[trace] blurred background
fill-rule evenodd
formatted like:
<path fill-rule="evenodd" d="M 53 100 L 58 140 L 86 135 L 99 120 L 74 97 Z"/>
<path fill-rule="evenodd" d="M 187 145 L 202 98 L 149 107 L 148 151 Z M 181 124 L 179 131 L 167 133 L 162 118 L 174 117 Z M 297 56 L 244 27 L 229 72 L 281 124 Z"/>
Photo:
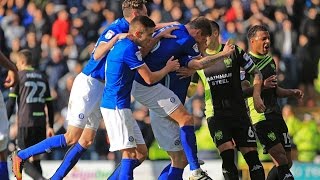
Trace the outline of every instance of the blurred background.
<path fill-rule="evenodd" d="M 320 163 L 320 76 L 319 72 L 320 44 L 320 0 L 149 0 L 147 6 L 149 15 L 156 23 L 160 22 L 177 21 L 181 23 L 185 23 L 199 16 L 204 16 L 211 20 L 215 20 L 221 26 L 221 42 L 231 39 L 240 47 L 247 51 L 246 32 L 250 26 L 257 24 L 265 24 L 271 32 L 271 53 L 277 64 L 278 78 L 278 84 L 285 88 L 298 88 L 304 91 L 305 95 L 304 99 L 300 101 L 285 98 L 278 101 L 283 108 L 283 114 L 288 126 L 293 145 L 293 159 L 298 162 L 309 163 Z M 55 134 L 65 133 L 66 124 L 65 119 L 68 99 L 74 78 L 82 70 L 89 58 L 99 34 L 112 22 L 117 18 L 122 16 L 121 11 L 122 0 L 0 0 L 0 50 L 6 54 L 11 60 L 15 62 L 17 52 L 23 48 L 29 48 L 33 54 L 34 66 L 43 71 L 48 75 L 51 93 L 55 101 Z M 196 130 L 199 152 L 199 158 L 206 160 L 219 159 L 219 156 L 210 136 L 204 116 L 203 88 L 199 85 L 195 96 L 188 98 L 186 104 L 187 110 L 197 118 Z M 167 160 L 168 156 L 158 148 L 157 142 L 154 141 L 147 109 L 132 99 L 132 109 L 135 118 L 138 122 L 149 148 L 149 160 Z M 109 160 L 117 162 L 120 155 L 108 152 L 108 139 L 103 120 L 98 131 L 95 143 L 81 159 L 86 160 Z M 11 118 L 9 151 L 14 150 L 16 133 L 16 117 Z M 64 151 L 53 151 L 52 153 L 44 155 L 44 159 L 51 160 L 63 160 Z M 261 154 L 261 160 L 265 162 L 271 162 L 270 157 Z M 9 90 L 0 85 L 6 100 Z M 1 82 L 3 82 L 7 72 L 1 68 Z M 239 158 L 239 167 L 244 169 L 241 158 Z"/>

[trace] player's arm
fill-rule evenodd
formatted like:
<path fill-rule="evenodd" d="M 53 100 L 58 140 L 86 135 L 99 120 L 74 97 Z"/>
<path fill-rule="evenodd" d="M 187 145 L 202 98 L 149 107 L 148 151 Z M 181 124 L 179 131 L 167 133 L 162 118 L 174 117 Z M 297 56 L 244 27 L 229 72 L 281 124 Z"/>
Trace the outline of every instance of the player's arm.
<path fill-rule="evenodd" d="M 264 104 L 262 98 L 261 100 L 261 95 L 263 78 L 261 73 L 259 69 L 255 66 L 254 67 L 250 72 L 254 78 L 253 79 L 253 95 L 252 95 L 254 102 L 254 107 L 256 110 L 256 111 L 261 113 L 265 111 L 266 108 Z"/>
<path fill-rule="evenodd" d="M 252 70 L 250 74 L 254 77 L 253 82 L 253 86 L 251 86 L 249 81 L 247 80 L 243 80 L 241 83 L 243 94 L 244 98 L 251 97 L 253 97 L 254 102 L 254 106 L 256 110 L 256 111 L 261 113 L 265 111 L 266 108 L 261 98 L 262 85 L 263 80 L 261 72 L 260 72 L 256 66 Z"/>
<path fill-rule="evenodd" d="M 196 94 L 198 83 L 200 78 L 198 74 L 199 73 L 194 73 L 191 78 L 191 81 L 188 87 L 187 93 L 187 97 L 191 97 Z"/>
<path fill-rule="evenodd" d="M 108 41 L 101 41 L 95 49 L 93 55 L 93 56 L 95 60 L 99 60 L 105 56 L 114 45 L 119 39 L 122 39 L 126 37 L 127 33 L 121 33 L 116 35 Z"/>
<path fill-rule="evenodd" d="M 224 47 L 223 51 L 218 53 L 218 54 L 213 55 L 204 57 L 200 59 L 195 59 L 191 60 L 188 64 L 188 67 L 191 68 L 198 70 L 203 69 L 212 65 L 217 62 L 217 61 L 222 60 L 228 57 L 234 52 L 235 46 L 229 43 L 229 40 L 226 45 Z"/>
<path fill-rule="evenodd" d="M 16 103 L 17 95 L 14 95 L 10 93 L 9 96 L 9 97 L 6 104 L 7 114 L 9 120 L 12 114 L 13 114 Z"/>
<path fill-rule="evenodd" d="M 171 34 L 173 30 L 179 29 L 179 27 L 175 26 L 173 27 L 167 28 L 167 29 L 161 32 L 156 36 L 149 41 L 145 46 L 141 47 L 140 52 L 141 50 L 142 57 L 145 57 L 154 47 L 160 40 L 162 38 L 175 38 L 177 37 Z"/>
<path fill-rule="evenodd" d="M 275 88 L 277 87 L 277 82 L 276 75 L 271 75 L 273 76 L 270 76 L 266 79 L 263 81 L 262 87 L 262 91 L 266 89 Z M 253 87 L 250 86 L 250 82 L 247 80 L 245 80 L 241 82 L 242 88 L 243 90 L 243 94 L 245 98 L 250 97 L 252 97 L 253 91 Z"/>
<path fill-rule="evenodd" d="M 174 25 L 178 25 L 181 23 L 174 21 L 172 22 L 160 23 L 156 24 L 155 30 L 156 29 L 157 30 L 167 26 Z"/>
<path fill-rule="evenodd" d="M 47 118 L 48 119 L 47 126 L 47 137 L 50 137 L 54 135 L 54 129 L 53 131 L 54 121 L 54 110 L 53 99 L 50 93 L 50 89 L 49 84 L 48 82 L 45 82 L 46 84 L 45 99 Z"/>
<path fill-rule="evenodd" d="M 53 124 L 54 126 L 54 108 L 52 98 L 48 98 L 47 100 L 46 98 L 47 115 L 48 119 L 47 137 L 50 137 L 54 135 Z"/>
<path fill-rule="evenodd" d="M 53 128 L 54 122 L 54 108 L 52 98 L 48 99 L 46 99 L 47 112 L 48 114 L 47 113 L 48 119 L 48 124 L 50 128 Z"/>
<path fill-rule="evenodd" d="M 167 62 L 166 66 L 160 70 L 159 71 L 151 72 L 147 65 L 145 64 L 144 64 L 138 68 L 137 69 L 138 72 L 147 84 L 153 84 L 159 81 L 165 77 L 167 73 L 177 70 L 180 66 L 178 60 L 173 60 L 173 57 L 171 57 Z"/>
<path fill-rule="evenodd" d="M 285 89 L 278 86 L 277 85 L 276 92 L 277 96 L 280 97 L 294 97 L 298 99 L 303 98 L 304 94 L 301 90 L 297 89 Z"/>
<path fill-rule="evenodd" d="M 9 70 L 8 73 L 8 74 L 5 80 L 4 86 L 8 88 L 14 86 L 19 80 L 18 74 L 18 70 L 14 63 L 11 61 L 0 51 L 0 65 Z"/>
<path fill-rule="evenodd" d="M 10 91 L 8 97 L 9 97 L 7 101 L 6 106 L 8 118 L 9 120 L 14 111 L 16 106 L 14 105 L 19 104 L 18 100 L 21 98 L 18 98 L 19 92 L 19 84 L 17 84 L 11 88 L 10 87 Z"/>

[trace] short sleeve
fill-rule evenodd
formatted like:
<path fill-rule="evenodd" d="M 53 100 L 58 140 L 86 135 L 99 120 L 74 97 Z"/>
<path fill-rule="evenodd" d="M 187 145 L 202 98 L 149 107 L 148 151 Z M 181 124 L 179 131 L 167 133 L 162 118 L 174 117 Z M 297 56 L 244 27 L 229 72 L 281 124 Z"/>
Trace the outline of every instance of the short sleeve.
<path fill-rule="evenodd" d="M 125 60 L 125 62 L 131 70 L 135 69 L 143 65 L 144 63 L 143 58 L 142 60 L 142 55 L 138 47 L 132 44 L 131 46 L 128 46 L 124 52 L 125 52 L 124 58 Z"/>

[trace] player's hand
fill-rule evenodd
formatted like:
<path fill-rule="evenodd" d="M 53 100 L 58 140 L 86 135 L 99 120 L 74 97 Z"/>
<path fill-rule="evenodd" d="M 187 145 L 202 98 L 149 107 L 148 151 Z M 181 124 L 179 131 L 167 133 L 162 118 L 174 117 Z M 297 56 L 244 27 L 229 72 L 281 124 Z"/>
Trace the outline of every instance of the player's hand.
<path fill-rule="evenodd" d="M 50 137 L 54 136 L 55 134 L 53 128 L 48 127 L 46 132 L 47 134 L 47 138 Z"/>
<path fill-rule="evenodd" d="M 253 97 L 254 103 L 254 107 L 257 112 L 262 113 L 266 110 L 266 108 L 263 101 L 260 96 L 256 97 Z"/>
<path fill-rule="evenodd" d="M 176 58 L 175 61 L 173 56 L 167 61 L 166 66 L 168 68 L 169 72 L 172 72 L 177 70 L 178 68 L 179 70 L 180 64 L 179 62 Z"/>
<path fill-rule="evenodd" d="M 233 52 L 234 54 L 235 49 L 235 45 L 231 43 L 231 41 L 229 38 L 225 45 L 223 49 L 223 52 L 227 55 L 225 56 L 230 56 Z"/>
<path fill-rule="evenodd" d="M 277 76 L 275 75 L 271 75 L 273 76 L 270 76 L 266 79 L 264 81 L 263 88 L 266 89 L 275 88 L 277 85 Z"/>
<path fill-rule="evenodd" d="M 298 89 L 291 89 L 291 90 L 293 93 L 293 97 L 294 97 L 298 99 L 302 99 L 304 96 L 304 92 Z"/>
<path fill-rule="evenodd" d="M 158 34 L 157 37 L 163 38 L 161 37 L 166 38 L 176 38 L 176 36 L 171 34 L 172 32 L 173 31 L 179 29 L 179 27 L 175 26 L 168 28 Z"/>
<path fill-rule="evenodd" d="M 183 79 L 191 76 L 197 71 L 194 69 L 192 69 L 184 67 L 180 67 L 177 71 L 177 75 L 182 77 L 179 78 L 179 79 Z"/>
<path fill-rule="evenodd" d="M 15 84 L 19 82 L 19 77 L 17 72 L 15 71 L 10 70 L 9 69 L 8 74 L 5 80 L 4 86 L 7 88 L 14 86 Z"/>

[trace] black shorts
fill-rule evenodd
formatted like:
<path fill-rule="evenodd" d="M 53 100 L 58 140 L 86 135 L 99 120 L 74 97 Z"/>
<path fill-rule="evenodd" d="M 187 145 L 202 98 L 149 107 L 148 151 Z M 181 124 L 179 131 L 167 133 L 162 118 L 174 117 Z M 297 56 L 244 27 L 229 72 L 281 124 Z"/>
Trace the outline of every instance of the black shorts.
<path fill-rule="evenodd" d="M 40 142 L 45 139 L 46 139 L 46 128 L 44 127 L 19 127 L 18 130 L 17 144 L 20 149 L 24 149 L 29 147 Z"/>
<path fill-rule="evenodd" d="M 219 116 L 216 115 L 207 119 L 208 123 L 208 125 L 211 136 L 215 143 L 217 147 L 221 145 L 226 142 L 234 140 L 235 143 L 238 148 L 241 147 L 257 147 L 256 140 L 256 136 L 252 125 L 250 120 L 248 116 L 237 117 Z"/>
<path fill-rule="evenodd" d="M 281 114 L 268 114 L 264 116 L 267 118 L 266 119 L 257 123 L 254 125 L 258 138 L 260 142 L 264 148 L 264 153 L 267 154 L 269 150 L 269 149 L 276 145 L 276 144 L 281 143 L 285 150 L 286 151 L 291 151 L 291 142 L 290 137 L 288 133 L 288 129 L 286 124 Z"/>

